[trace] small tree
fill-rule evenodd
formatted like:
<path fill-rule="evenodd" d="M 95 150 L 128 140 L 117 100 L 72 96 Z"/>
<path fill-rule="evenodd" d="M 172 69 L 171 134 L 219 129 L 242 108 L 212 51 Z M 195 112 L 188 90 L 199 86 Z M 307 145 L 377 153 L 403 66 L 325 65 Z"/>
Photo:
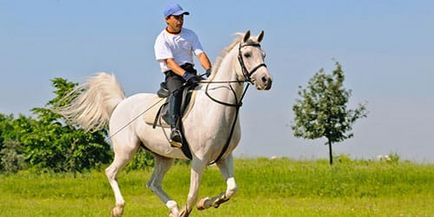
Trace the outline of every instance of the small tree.
<path fill-rule="evenodd" d="M 293 109 L 295 115 L 294 124 L 292 127 L 294 136 L 309 139 L 315 139 L 325 137 L 328 143 L 324 144 L 329 146 L 329 150 L 330 164 L 333 164 L 332 144 L 340 142 L 353 136 L 351 132 L 353 123 L 360 118 L 366 117 L 367 113 L 365 105 L 359 104 L 355 110 L 347 109 L 347 104 L 351 95 L 351 90 L 347 90 L 343 87 L 344 77 L 344 72 L 340 64 L 336 61 L 336 68 L 331 75 L 325 73 L 323 68 L 313 76 L 308 83 L 306 89 L 300 88 L 298 93 L 301 99 L 297 99 Z"/>

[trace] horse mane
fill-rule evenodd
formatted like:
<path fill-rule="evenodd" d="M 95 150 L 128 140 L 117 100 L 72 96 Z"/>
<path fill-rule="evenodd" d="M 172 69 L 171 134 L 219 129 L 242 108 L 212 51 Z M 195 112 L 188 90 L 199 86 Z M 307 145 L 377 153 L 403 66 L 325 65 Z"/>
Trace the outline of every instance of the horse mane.
<path fill-rule="evenodd" d="M 219 69 L 223 60 L 228 53 L 239 43 L 240 43 L 244 35 L 244 33 L 238 33 L 240 32 L 236 33 L 235 34 L 235 38 L 230 45 L 229 45 L 222 50 L 219 55 L 216 59 L 215 64 L 214 63 L 212 74 L 210 79 L 212 80 L 216 74 L 216 73 Z"/>

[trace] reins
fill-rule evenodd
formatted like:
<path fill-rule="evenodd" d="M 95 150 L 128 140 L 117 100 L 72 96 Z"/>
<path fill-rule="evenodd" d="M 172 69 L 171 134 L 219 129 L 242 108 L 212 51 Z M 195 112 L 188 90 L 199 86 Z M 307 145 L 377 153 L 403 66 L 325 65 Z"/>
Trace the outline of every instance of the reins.
<path fill-rule="evenodd" d="M 250 83 L 247 84 L 241 96 L 240 100 L 237 99 L 237 96 L 235 91 L 231 84 L 229 82 L 229 86 L 233 94 L 235 99 L 235 103 L 232 104 L 218 100 L 209 95 L 208 91 L 209 83 L 206 87 L 205 94 L 213 101 L 219 104 L 220 104 L 231 107 L 235 107 L 236 110 L 235 113 L 234 121 L 232 123 L 230 132 L 228 137 L 222 150 L 218 156 L 215 160 L 210 162 L 209 165 L 210 165 L 219 161 L 223 156 L 226 152 L 230 144 L 238 117 L 240 108 L 242 105 L 242 101 L 250 85 Z"/>
<path fill-rule="evenodd" d="M 218 156 L 215 160 L 209 163 L 210 165 L 219 161 L 223 156 L 226 152 L 230 144 L 238 117 L 240 108 L 242 105 L 242 101 L 251 83 L 253 83 L 251 77 L 259 68 L 263 67 L 267 67 L 265 63 L 262 63 L 253 68 L 250 72 L 245 65 L 242 55 L 241 48 L 248 46 L 260 47 L 260 43 L 247 43 L 243 45 L 240 43 L 238 51 L 238 60 L 240 64 L 243 75 L 245 79 L 244 81 L 220 81 L 212 82 L 214 81 L 204 82 L 208 84 L 207 85 L 205 90 L 205 94 L 213 101 L 219 104 L 231 107 L 235 107 L 236 111 L 235 112 L 235 117 L 231 127 L 230 133 L 222 150 Z M 213 97 L 208 93 L 209 85 L 209 84 L 213 83 L 227 83 L 229 86 L 233 94 L 235 99 L 235 103 L 230 103 L 224 102 Z M 239 100 L 238 99 L 235 91 L 231 84 L 232 83 L 240 83 L 248 82 Z"/>
<path fill-rule="evenodd" d="M 162 101 L 163 100 L 166 98 L 161 98 L 161 99 L 157 101 L 157 102 L 150 106 L 144 111 L 139 114 L 127 123 L 122 127 L 119 129 L 114 133 L 107 138 L 110 139 L 116 135 L 117 134 L 124 129 L 134 121 L 147 112 Z"/>
<path fill-rule="evenodd" d="M 215 98 L 210 95 L 208 91 L 209 89 L 209 84 L 213 84 L 212 83 L 208 83 L 206 86 L 205 91 L 206 96 L 207 96 L 213 101 L 219 104 L 220 104 L 231 107 L 241 107 L 242 105 L 242 99 L 244 96 L 247 90 L 247 87 L 250 85 L 247 85 L 244 91 L 240 102 L 239 100 L 238 102 L 237 98 L 236 93 L 231 83 L 228 83 L 231 91 L 232 91 L 233 94 L 235 99 L 235 103 L 231 104 L 231 103 L 224 102 Z"/>

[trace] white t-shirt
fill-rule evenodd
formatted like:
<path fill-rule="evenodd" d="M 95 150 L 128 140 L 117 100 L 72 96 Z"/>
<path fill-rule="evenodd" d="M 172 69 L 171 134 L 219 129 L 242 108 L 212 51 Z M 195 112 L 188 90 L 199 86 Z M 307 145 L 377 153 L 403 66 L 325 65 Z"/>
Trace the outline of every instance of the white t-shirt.
<path fill-rule="evenodd" d="M 179 34 L 172 34 L 166 31 L 165 29 L 157 36 L 154 47 L 155 55 L 156 59 L 160 64 L 161 71 L 164 72 L 170 70 L 165 63 L 165 59 L 173 58 L 178 65 L 182 65 L 186 63 L 190 63 L 193 64 L 193 54 L 198 55 L 204 51 L 196 34 L 191 30 L 183 28 Z"/>

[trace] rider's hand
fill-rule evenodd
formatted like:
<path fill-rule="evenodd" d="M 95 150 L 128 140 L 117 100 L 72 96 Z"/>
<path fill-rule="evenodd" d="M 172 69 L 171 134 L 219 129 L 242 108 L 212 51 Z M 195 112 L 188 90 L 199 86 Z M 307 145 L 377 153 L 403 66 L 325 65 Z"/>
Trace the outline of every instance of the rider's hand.
<path fill-rule="evenodd" d="M 183 78 L 186 82 L 186 83 L 191 85 L 193 84 L 197 84 L 200 80 L 198 76 L 189 72 L 186 71 L 183 76 Z"/>
<path fill-rule="evenodd" d="M 210 68 L 206 70 L 205 74 L 207 78 L 211 75 L 212 69 Z"/>

